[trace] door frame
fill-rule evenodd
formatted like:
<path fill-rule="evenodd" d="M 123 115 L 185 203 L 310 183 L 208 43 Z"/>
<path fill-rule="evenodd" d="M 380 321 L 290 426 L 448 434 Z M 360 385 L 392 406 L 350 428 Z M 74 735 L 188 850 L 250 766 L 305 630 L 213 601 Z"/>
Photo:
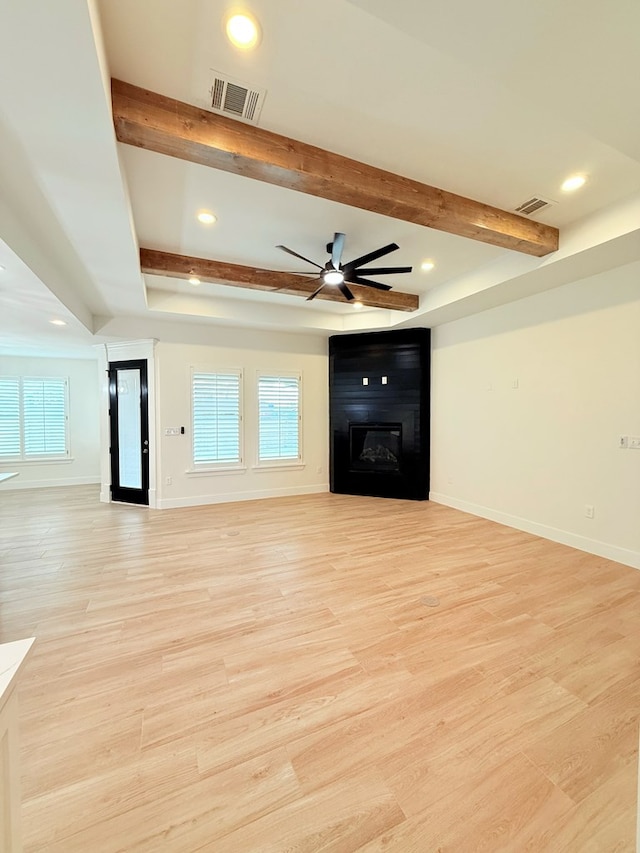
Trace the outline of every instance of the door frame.
<path fill-rule="evenodd" d="M 156 398 L 156 350 L 159 342 L 153 338 L 144 339 L 116 340 L 94 345 L 97 360 L 98 382 L 100 393 L 99 415 L 100 429 L 100 503 L 111 503 L 111 470 L 110 447 L 109 396 L 108 368 L 109 362 L 117 362 L 135 359 L 146 359 L 148 367 L 149 450 L 149 508 L 153 509 L 158 508 L 157 483 L 157 472 L 158 420 Z"/>
<path fill-rule="evenodd" d="M 149 427 L 148 359 L 131 359 L 108 362 L 109 425 L 110 445 L 110 469 L 111 477 L 110 496 L 113 501 L 149 506 L 149 479 L 150 457 Z M 119 485 L 118 398 L 116 384 L 117 370 L 140 369 L 140 381 L 141 471 L 141 485 L 139 489 Z"/>

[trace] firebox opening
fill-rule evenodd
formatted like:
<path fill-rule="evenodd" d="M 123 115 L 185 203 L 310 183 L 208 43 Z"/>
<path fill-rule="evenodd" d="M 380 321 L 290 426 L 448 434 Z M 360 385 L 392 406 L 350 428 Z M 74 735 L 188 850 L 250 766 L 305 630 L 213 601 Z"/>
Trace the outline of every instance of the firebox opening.
<path fill-rule="evenodd" d="M 351 423 L 349 427 L 350 449 L 350 467 L 352 471 L 385 472 L 400 471 L 400 465 L 402 449 L 402 425 L 398 423 L 387 424 L 371 423 Z"/>

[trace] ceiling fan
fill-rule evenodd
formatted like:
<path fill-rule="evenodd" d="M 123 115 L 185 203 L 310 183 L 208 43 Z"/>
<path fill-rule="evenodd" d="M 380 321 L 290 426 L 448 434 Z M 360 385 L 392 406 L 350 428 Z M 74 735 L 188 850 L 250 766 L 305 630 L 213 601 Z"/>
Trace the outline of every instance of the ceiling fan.
<path fill-rule="evenodd" d="M 321 272 L 312 280 L 321 282 L 318 288 L 308 297 L 307 301 L 313 300 L 320 292 L 324 288 L 328 286 L 338 288 L 348 302 L 355 298 L 348 285 L 350 283 L 387 291 L 392 287 L 363 276 L 410 273 L 413 267 L 385 267 L 362 269 L 364 265 L 400 248 L 396 243 L 392 243 L 371 252 L 346 263 L 342 264 L 342 256 L 346 234 L 335 232 L 333 242 L 327 243 L 326 250 L 330 256 L 324 266 L 317 263 L 282 245 L 276 247 L 308 263 L 317 268 Z"/>

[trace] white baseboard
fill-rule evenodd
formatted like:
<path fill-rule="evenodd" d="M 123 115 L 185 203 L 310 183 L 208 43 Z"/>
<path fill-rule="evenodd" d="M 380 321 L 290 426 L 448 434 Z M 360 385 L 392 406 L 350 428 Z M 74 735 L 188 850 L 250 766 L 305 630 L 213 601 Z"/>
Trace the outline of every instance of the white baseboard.
<path fill-rule="evenodd" d="M 159 509 L 180 508 L 212 504 L 256 500 L 278 497 L 284 497 L 329 492 L 329 484 L 316 484 L 308 486 L 262 490 L 242 492 L 224 493 L 176 498 L 162 498 L 156 501 L 156 507 Z"/>
<path fill-rule="evenodd" d="M 429 496 L 433 502 L 441 504 L 524 531 L 561 544 L 624 564 L 640 570 L 640 553 L 632 550 L 623 548 L 539 523 L 503 512 L 438 493 L 431 492 Z"/>
<path fill-rule="evenodd" d="M 638 763 L 638 781 L 637 808 L 636 831 L 636 853 L 640 853 L 640 760 Z"/>
<path fill-rule="evenodd" d="M 83 477 L 61 478 L 42 480 L 23 480 L 19 477 L 14 478 L 6 482 L 2 487 L 4 491 L 11 490 L 44 488 L 63 487 L 81 485 L 88 485 L 99 484 L 100 480 L 99 476 L 92 476 L 88 477 Z"/>

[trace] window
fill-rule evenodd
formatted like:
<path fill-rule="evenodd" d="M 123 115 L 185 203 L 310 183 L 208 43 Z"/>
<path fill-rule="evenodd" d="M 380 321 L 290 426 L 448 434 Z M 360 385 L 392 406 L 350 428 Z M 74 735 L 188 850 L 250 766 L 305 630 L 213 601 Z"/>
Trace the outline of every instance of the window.
<path fill-rule="evenodd" d="M 209 373 L 192 370 L 192 415 L 193 461 L 194 467 L 206 467 L 222 465 L 238 465 L 242 462 L 241 447 L 241 371 L 230 370 L 223 373 Z"/>
<path fill-rule="evenodd" d="M 300 375 L 281 376 L 258 375 L 258 398 L 259 444 L 258 459 L 259 463 L 286 460 L 300 460 Z"/>
<path fill-rule="evenodd" d="M 63 459 L 69 457 L 68 425 L 68 379 L 61 378 L 0 377 L 0 459 L 16 461 Z"/>

